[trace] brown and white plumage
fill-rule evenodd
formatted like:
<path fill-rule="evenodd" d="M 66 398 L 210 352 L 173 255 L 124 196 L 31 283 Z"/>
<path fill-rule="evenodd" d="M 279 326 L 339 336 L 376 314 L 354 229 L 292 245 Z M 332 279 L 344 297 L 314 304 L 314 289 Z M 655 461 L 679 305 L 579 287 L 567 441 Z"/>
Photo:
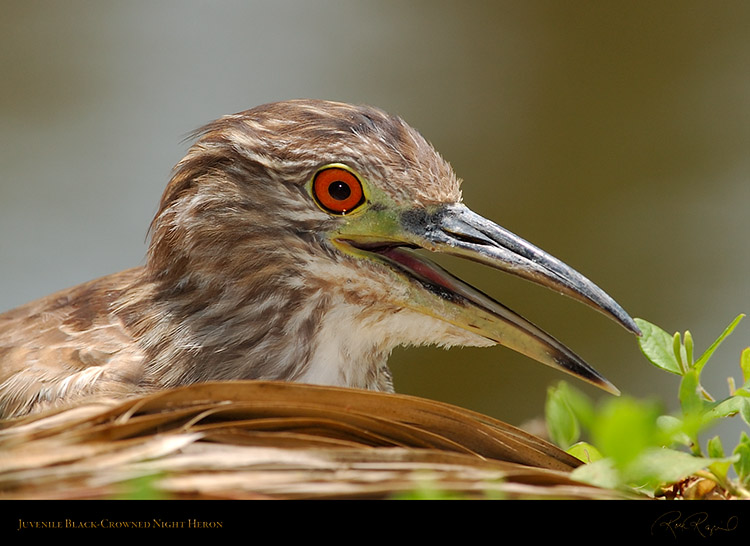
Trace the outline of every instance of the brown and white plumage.
<path fill-rule="evenodd" d="M 458 180 L 450 167 L 419 134 L 400 119 L 374 108 L 321 101 L 303 100 L 269 104 L 215 121 L 196 133 L 198 139 L 174 171 L 152 224 L 147 264 L 66 290 L 0 315 L 0 416 L 13 416 L 89 397 L 120 398 L 191 383 L 243 379 L 282 380 L 392 391 L 386 357 L 395 346 L 412 344 L 475 345 L 506 344 L 550 365 L 567 369 L 607 388 L 608 384 L 562 345 L 505 308 L 436 267 L 410 255 L 404 248 L 418 247 L 470 257 L 565 292 L 605 311 L 636 333 L 637 328 L 617 304 L 587 280 L 534 247 L 471 213 L 462 204 Z M 361 210 L 333 215 L 312 198 L 310 180 L 326 165 L 342 165 L 360 177 L 368 197 Z M 498 238 L 509 241 L 505 246 L 494 245 Z"/>

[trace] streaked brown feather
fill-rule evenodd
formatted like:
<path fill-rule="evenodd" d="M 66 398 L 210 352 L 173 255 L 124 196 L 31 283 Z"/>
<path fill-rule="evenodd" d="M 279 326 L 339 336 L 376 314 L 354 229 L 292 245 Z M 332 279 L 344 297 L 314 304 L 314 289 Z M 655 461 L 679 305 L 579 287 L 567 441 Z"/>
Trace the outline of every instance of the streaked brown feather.
<path fill-rule="evenodd" d="M 137 282 L 143 273 L 141 268 L 136 268 L 77 286 L 40 299 L 0 315 L 0 415 L 14 416 L 56 405 L 62 399 L 72 403 L 82 397 L 103 395 L 120 397 L 145 392 L 148 382 L 146 376 L 145 355 L 121 320 L 113 311 L 114 301 Z"/>

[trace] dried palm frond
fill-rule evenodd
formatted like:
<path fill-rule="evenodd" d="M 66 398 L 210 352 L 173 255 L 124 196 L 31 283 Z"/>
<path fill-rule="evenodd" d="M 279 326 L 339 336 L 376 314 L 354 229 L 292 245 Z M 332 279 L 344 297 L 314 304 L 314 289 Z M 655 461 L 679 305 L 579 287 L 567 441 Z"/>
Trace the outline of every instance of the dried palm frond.
<path fill-rule="evenodd" d="M 117 403 L 105 401 L 0 423 L 0 499 L 67 499 L 135 497 L 225 499 L 254 498 L 385 498 L 412 494 L 457 495 L 462 497 L 557 498 L 618 498 L 620 494 L 575 482 L 568 473 L 581 462 L 547 442 L 497 420 L 450 405 L 409 396 L 350 389 L 277 382 L 239 381 L 197 384 Z"/>

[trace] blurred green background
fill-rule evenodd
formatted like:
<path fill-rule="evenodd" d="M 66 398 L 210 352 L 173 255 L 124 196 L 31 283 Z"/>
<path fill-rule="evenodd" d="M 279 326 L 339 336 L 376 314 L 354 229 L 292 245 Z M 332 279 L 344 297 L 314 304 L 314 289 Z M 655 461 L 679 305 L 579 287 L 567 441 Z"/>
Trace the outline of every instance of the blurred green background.
<path fill-rule="evenodd" d="M 428 137 L 463 179 L 467 205 L 548 251 L 591 278 L 631 312 L 671 331 L 692 329 L 699 352 L 739 313 L 750 312 L 750 31 L 750 3 L 743 1 L 352 1 L 294 0 L 244 1 L 3 1 L 0 29 L 0 311 L 57 290 L 143 262 L 147 227 L 173 165 L 187 150 L 186 134 L 209 120 L 270 101 L 308 96 L 376 105 L 403 117 Z M 391 358 L 397 390 L 459 404 L 518 424 L 541 414 L 547 386 L 565 377 L 505 349 L 411 349 L 398 349 Z M 674 401 L 678 381 L 650 367 L 639 353 L 635 339 L 605 317 L 569 299 L 476 264 L 442 260 L 452 270 L 544 328 L 570 346 L 627 393 Z M 750 318 L 717 354 L 705 374 L 709 390 L 726 393 L 725 376 L 738 374 L 739 351 L 750 343 Z M 576 381 L 581 389 L 598 396 L 596 390 Z"/>

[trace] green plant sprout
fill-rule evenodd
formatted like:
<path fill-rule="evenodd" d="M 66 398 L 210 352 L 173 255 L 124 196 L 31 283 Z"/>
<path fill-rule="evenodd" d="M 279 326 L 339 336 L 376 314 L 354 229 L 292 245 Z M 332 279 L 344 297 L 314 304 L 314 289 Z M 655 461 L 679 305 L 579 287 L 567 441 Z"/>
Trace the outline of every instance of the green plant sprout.
<path fill-rule="evenodd" d="M 680 409 L 677 415 L 664 415 L 659 403 L 626 397 L 608 400 L 598 407 L 584 394 L 563 382 L 549 389 L 545 411 L 548 431 L 552 441 L 586 463 L 573 472 L 573 476 L 582 481 L 609 488 L 634 490 L 642 494 L 687 498 L 750 498 L 750 435 L 742 430 L 737 447 L 727 456 L 718 435 L 707 440 L 705 450 L 700 447 L 699 435 L 720 419 L 739 414 L 746 425 L 750 425 L 750 347 L 743 350 L 739 359 L 744 383 L 737 389 L 733 378 L 729 378 L 729 396 L 718 401 L 701 385 L 700 378 L 706 364 L 718 347 L 732 332 L 744 316 L 740 314 L 696 361 L 694 357 L 694 342 L 689 331 L 672 335 L 643 319 L 635 319 L 644 336 L 639 339 L 640 350 L 654 366 L 681 377 L 678 393 Z M 589 441 L 580 441 L 585 432 Z M 736 477 L 729 475 L 733 467 Z"/>

